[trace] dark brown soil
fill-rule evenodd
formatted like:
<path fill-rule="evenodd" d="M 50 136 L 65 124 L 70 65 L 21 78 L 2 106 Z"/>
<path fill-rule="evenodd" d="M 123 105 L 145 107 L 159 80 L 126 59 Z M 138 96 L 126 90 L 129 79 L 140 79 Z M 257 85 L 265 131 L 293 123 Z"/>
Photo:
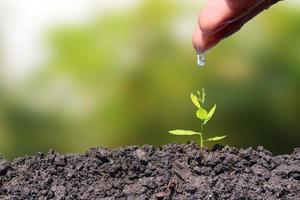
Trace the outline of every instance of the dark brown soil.
<path fill-rule="evenodd" d="M 135 146 L 110 150 L 102 148 L 92 148 L 84 154 L 73 154 L 61 155 L 53 151 L 49 151 L 48 155 L 38 154 L 34 156 L 19 158 L 12 162 L 0 158 L 0 200 L 23 199 L 102 199 L 108 200 L 117 199 L 177 199 L 181 200 L 190 199 L 246 199 L 286 199 L 295 200 L 300 199 L 300 148 L 295 149 L 291 155 L 272 156 L 270 152 L 259 147 L 255 150 L 250 148 L 245 150 L 228 147 L 215 146 L 212 150 L 200 149 L 194 144 L 181 145 L 171 144 L 158 148 L 146 145 L 141 147 Z"/>

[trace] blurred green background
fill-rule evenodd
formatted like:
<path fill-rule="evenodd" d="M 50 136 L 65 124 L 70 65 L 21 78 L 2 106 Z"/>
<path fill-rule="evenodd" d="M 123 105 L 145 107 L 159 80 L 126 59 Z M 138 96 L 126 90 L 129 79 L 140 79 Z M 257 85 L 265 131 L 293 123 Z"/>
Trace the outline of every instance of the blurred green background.
<path fill-rule="evenodd" d="M 197 13 L 201 6 L 186 4 L 182 1 L 173 1 L 145 0 L 133 7 L 96 16 L 84 23 L 59 26 L 49 29 L 44 36 L 50 56 L 41 63 L 38 69 L 23 84 L 12 88 L 10 83 L 6 83 L 4 77 L 0 82 L 0 154 L 10 159 L 40 151 L 44 152 L 51 148 L 63 153 L 68 152 L 82 152 L 93 146 L 113 147 L 137 144 L 161 145 L 173 142 L 181 143 L 198 139 L 193 137 L 178 137 L 169 135 L 168 131 L 177 128 L 197 130 L 200 122 L 195 117 L 195 109 L 189 98 L 189 94 L 203 87 L 207 90 L 207 101 L 210 107 L 216 103 L 218 107 L 215 116 L 207 125 L 207 136 L 227 134 L 228 138 L 220 143 L 240 147 L 245 147 L 263 145 L 275 154 L 291 152 L 300 142 L 299 104 L 300 100 L 300 14 L 298 6 L 287 6 L 282 2 L 253 20 L 234 36 L 225 40 L 218 46 L 207 53 L 207 65 L 203 69 L 196 67 L 195 52 L 191 44 L 192 29 L 195 25 Z"/>

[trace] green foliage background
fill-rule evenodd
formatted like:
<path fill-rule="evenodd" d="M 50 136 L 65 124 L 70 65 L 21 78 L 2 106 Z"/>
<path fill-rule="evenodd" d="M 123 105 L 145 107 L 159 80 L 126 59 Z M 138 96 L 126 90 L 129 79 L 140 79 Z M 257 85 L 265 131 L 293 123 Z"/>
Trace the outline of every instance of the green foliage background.
<path fill-rule="evenodd" d="M 168 134 L 168 130 L 179 128 L 195 130 L 199 129 L 199 123 L 194 114 L 194 108 L 189 99 L 190 93 L 204 87 L 208 94 L 207 102 L 210 106 L 217 104 L 218 110 L 208 126 L 207 137 L 222 134 L 229 135 L 223 142 L 232 146 L 243 147 L 262 145 L 277 154 L 289 152 L 300 143 L 299 107 L 300 97 L 300 14 L 297 8 L 286 7 L 281 3 L 248 24 L 238 33 L 207 53 L 207 66 L 202 69 L 197 68 L 195 62 L 195 53 L 191 45 L 191 33 L 185 29 L 186 25 L 180 26 L 183 20 L 193 23 L 196 19 L 197 9 L 188 5 L 166 1 L 151 0 L 142 2 L 136 7 L 96 18 L 85 25 L 57 27 L 46 35 L 52 56 L 28 82 L 17 90 L 12 91 L 2 83 L 0 87 L 0 152 L 8 158 L 34 153 L 38 151 L 46 151 L 50 148 L 63 152 L 82 152 L 93 146 L 114 147 L 135 144 L 146 144 L 160 145 L 172 142 L 184 142 L 188 139 L 192 140 L 197 138 L 180 138 Z"/>

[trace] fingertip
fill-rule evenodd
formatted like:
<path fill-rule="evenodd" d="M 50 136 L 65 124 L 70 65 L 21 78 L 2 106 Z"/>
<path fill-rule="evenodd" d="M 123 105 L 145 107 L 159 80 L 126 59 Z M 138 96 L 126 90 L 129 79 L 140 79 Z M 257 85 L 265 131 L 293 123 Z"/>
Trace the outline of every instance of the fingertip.
<path fill-rule="evenodd" d="M 197 27 L 194 32 L 193 34 L 192 41 L 194 47 L 196 51 L 203 51 L 204 49 L 204 47 L 203 43 L 204 44 L 202 36 L 202 33 L 200 29 L 198 28 L 200 27 Z"/>
<path fill-rule="evenodd" d="M 194 32 L 192 42 L 194 47 L 197 52 L 205 52 L 209 49 L 215 45 L 219 42 L 219 39 L 214 36 L 216 35 L 207 35 L 202 32 L 199 27 L 196 27 L 195 31 Z"/>
<path fill-rule="evenodd" d="M 194 32 L 193 37 L 193 45 L 194 47 L 197 52 L 204 52 L 208 50 L 207 45 L 208 44 L 208 40 L 209 38 L 203 34 L 199 27 L 197 27 Z"/>

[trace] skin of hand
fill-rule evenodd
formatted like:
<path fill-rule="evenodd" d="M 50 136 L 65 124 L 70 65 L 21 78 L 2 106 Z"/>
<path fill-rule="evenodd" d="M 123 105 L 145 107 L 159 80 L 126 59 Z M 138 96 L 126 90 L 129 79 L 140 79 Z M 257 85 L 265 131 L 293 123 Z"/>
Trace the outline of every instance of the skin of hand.
<path fill-rule="evenodd" d="M 193 35 L 193 45 L 197 52 L 204 52 L 213 47 L 223 39 L 235 33 L 247 22 L 264 10 L 269 8 L 272 5 L 276 3 L 281 0 L 208 0 L 206 4 L 198 17 L 198 24 L 195 31 Z"/>

